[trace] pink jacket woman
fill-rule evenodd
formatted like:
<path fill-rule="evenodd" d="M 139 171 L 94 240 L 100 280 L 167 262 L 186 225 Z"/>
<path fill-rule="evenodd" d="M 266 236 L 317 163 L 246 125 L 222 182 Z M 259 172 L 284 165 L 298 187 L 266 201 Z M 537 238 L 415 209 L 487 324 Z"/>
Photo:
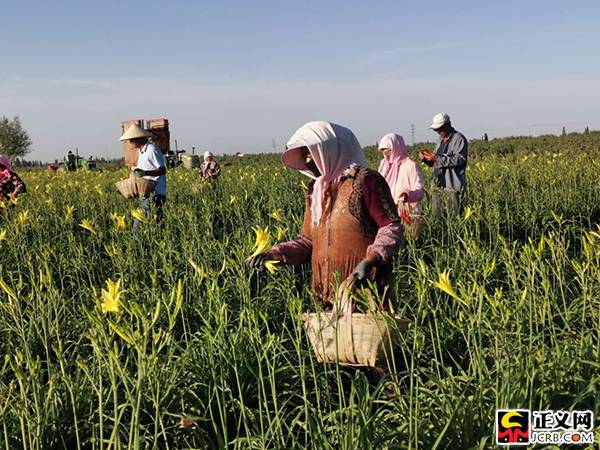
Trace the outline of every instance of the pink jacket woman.
<path fill-rule="evenodd" d="M 412 215 L 416 215 L 421 214 L 420 202 L 424 196 L 423 180 L 423 176 L 421 168 L 408 155 L 403 137 L 395 133 L 389 133 L 381 138 L 378 148 L 383 153 L 384 157 L 381 162 L 378 170 L 386 180 L 390 188 L 394 200 L 398 207 L 400 214 L 404 211 Z"/>

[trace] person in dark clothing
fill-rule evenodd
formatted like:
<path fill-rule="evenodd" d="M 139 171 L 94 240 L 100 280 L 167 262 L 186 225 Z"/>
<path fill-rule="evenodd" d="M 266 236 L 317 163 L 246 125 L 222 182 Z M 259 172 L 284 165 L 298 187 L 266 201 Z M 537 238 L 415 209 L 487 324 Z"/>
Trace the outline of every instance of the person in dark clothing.
<path fill-rule="evenodd" d="M 67 167 L 68 171 L 75 171 L 76 169 L 76 158 L 74 154 L 69 149 L 66 159 Z"/>
<path fill-rule="evenodd" d="M 436 219 L 441 219 L 445 208 L 449 216 L 455 216 L 461 213 L 462 207 L 462 199 L 467 186 L 466 173 L 468 146 L 468 142 L 464 135 L 454 129 L 447 114 L 439 113 L 434 116 L 431 128 L 438 133 L 440 140 L 434 152 L 423 150 L 418 154 L 423 163 L 433 168 L 432 175 L 432 216 Z"/>

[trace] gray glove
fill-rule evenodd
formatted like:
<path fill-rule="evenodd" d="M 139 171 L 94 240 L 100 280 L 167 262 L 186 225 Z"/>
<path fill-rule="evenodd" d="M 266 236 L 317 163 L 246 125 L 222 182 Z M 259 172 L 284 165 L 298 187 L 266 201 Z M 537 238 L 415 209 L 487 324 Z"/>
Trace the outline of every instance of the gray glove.
<path fill-rule="evenodd" d="M 364 259 L 357 264 L 353 271 L 352 274 L 358 281 L 363 281 L 369 278 L 374 264 L 370 260 Z"/>
<path fill-rule="evenodd" d="M 263 253 L 263 254 L 252 257 L 247 259 L 247 264 L 252 268 L 256 269 L 260 269 L 264 266 L 264 262 L 270 259 L 271 259 L 268 253 Z"/>

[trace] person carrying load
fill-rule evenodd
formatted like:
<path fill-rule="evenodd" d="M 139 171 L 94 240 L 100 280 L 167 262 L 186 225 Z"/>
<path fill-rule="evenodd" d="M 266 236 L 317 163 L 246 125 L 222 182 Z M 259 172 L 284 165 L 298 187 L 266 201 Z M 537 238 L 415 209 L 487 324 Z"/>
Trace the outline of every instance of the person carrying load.
<path fill-rule="evenodd" d="M 136 124 L 132 124 L 124 134 L 120 137 L 120 141 L 129 141 L 138 151 L 137 164 L 133 172 L 136 177 L 144 179 L 156 184 L 153 191 L 141 196 L 141 204 L 145 214 L 150 213 L 151 197 L 156 209 L 156 217 L 158 222 L 162 222 L 163 212 L 163 206 L 166 201 L 167 186 L 166 181 L 166 170 L 164 158 L 162 151 L 156 144 L 149 142 L 150 133 L 149 133 Z M 138 228 L 139 222 L 136 218 L 134 225 L 134 230 Z"/>
<path fill-rule="evenodd" d="M 329 306 L 335 303 L 336 291 L 335 281 L 351 278 L 363 282 L 370 278 L 374 280 L 381 295 L 392 280 L 392 261 L 403 241 L 403 228 L 386 180 L 378 173 L 369 169 L 362 148 L 352 131 L 342 126 L 327 122 L 309 122 L 296 131 L 287 144 L 287 148 L 282 157 L 283 164 L 313 179 L 307 189 L 303 225 L 299 235 L 293 240 L 276 245 L 263 254 L 247 260 L 251 267 L 260 267 L 268 260 L 277 260 L 284 264 L 297 265 L 310 262 L 312 267 L 312 289 L 317 299 Z"/>

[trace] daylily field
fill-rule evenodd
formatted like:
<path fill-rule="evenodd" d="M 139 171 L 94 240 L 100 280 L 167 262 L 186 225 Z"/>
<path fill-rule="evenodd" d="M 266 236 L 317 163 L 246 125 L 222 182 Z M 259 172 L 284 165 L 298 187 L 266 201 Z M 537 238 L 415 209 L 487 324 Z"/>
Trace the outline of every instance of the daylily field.
<path fill-rule="evenodd" d="M 390 374 L 380 380 L 367 371 L 317 363 L 303 329 L 301 314 L 313 308 L 308 287 L 309 269 L 270 265 L 269 270 L 253 271 L 244 262 L 258 247 L 293 237 L 300 230 L 307 178 L 284 168 L 276 155 L 219 158 L 224 173 L 214 186 L 199 184 L 196 172 L 180 168 L 168 171 L 168 200 L 162 229 L 116 192 L 113 183 L 126 176 L 126 169 L 49 174 L 44 171 L 19 171 L 29 190 L 13 205 L 2 204 L 0 219 L 0 447 L 8 449 L 86 448 L 91 449 L 162 448 L 464 449 L 495 448 L 494 415 L 497 408 L 588 409 L 600 416 L 600 134 L 496 140 L 472 143 L 468 169 L 469 191 L 462 217 L 425 227 L 418 242 L 408 240 L 395 264 L 397 298 L 394 311 L 412 322 L 395 353 Z M 130 231 L 136 214 L 143 221 L 136 236 Z M 372 168 L 378 155 L 369 150 Z"/>

